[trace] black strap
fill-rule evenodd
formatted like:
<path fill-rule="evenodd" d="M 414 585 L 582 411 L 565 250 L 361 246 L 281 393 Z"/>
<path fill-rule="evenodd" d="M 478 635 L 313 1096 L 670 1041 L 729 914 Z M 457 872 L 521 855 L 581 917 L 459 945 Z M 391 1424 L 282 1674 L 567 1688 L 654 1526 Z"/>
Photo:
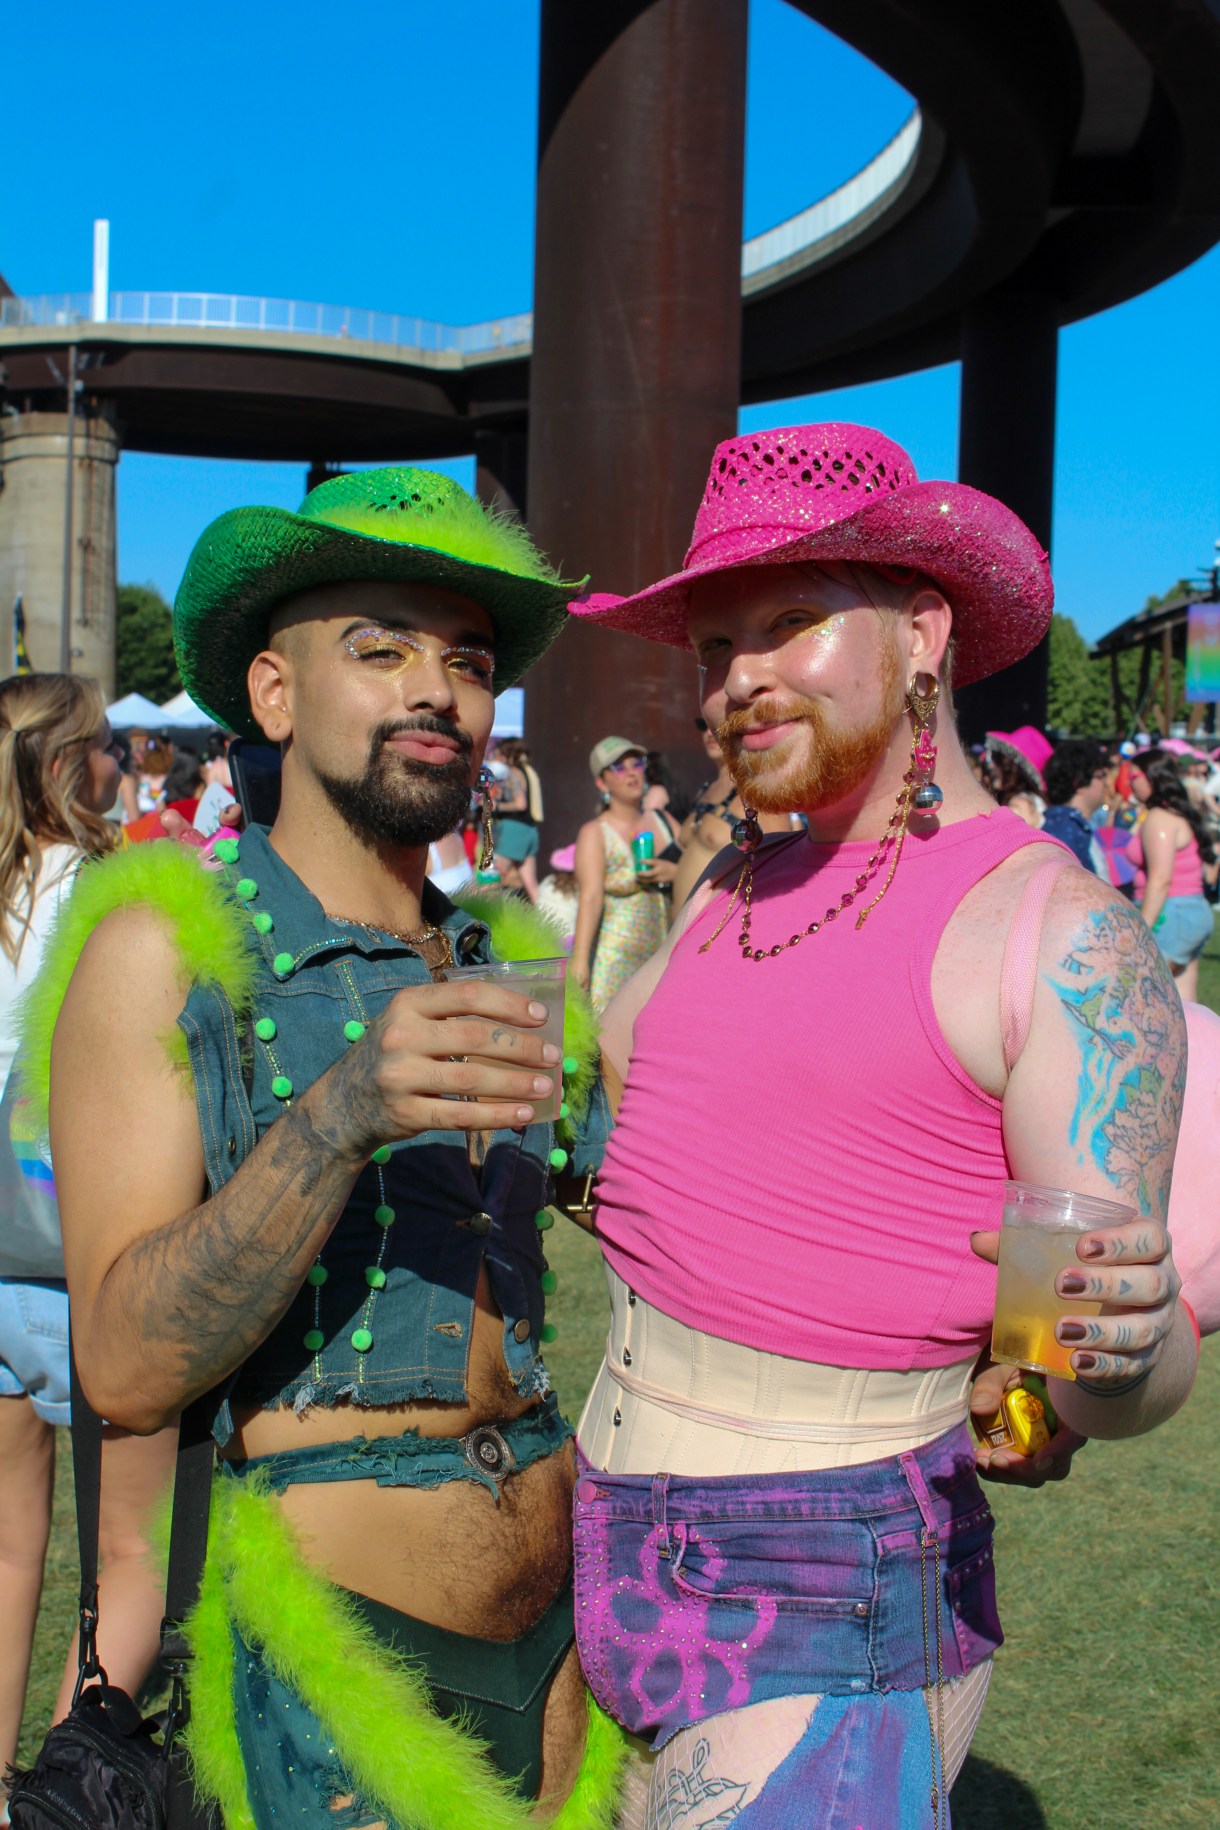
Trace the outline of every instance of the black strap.
<path fill-rule="evenodd" d="M 87 1682 L 103 1675 L 97 1660 L 96 1639 L 98 1594 L 97 1571 L 100 1504 L 102 1421 L 88 1404 L 82 1390 L 70 1334 L 71 1432 L 80 1577 L 78 1656 L 78 1670 L 73 1706 Z"/>
<path fill-rule="evenodd" d="M 181 1625 L 198 1599 L 206 1558 L 214 1453 L 212 1426 L 219 1394 L 212 1391 L 186 1408 L 180 1421 L 170 1539 L 165 1614 L 161 1629 L 161 1664 L 171 1679 L 171 1701 L 165 1730 L 168 1759 L 166 1803 L 167 1830 L 200 1830 L 211 1821 L 209 1813 L 197 1803 L 180 1732 L 189 1720 L 188 1672 L 191 1654 Z"/>
<path fill-rule="evenodd" d="M 168 1759 L 166 1798 L 166 1830 L 205 1830 L 212 1822 L 210 1813 L 196 1801 L 180 1732 L 190 1718 L 187 1678 L 191 1654 L 180 1625 L 198 1598 L 206 1557 L 214 1449 L 211 1426 L 221 1392 L 210 1392 L 187 1407 L 180 1420 L 171 1525 L 165 1613 L 161 1629 L 161 1662 L 172 1683 L 165 1735 Z M 96 1637 L 98 1610 L 97 1566 L 100 1507 L 102 1420 L 90 1406 L 81 1387 L 75 1356 L 71 1351 L 72 1448 L 76 1495 L 78 1545 L 81 1575 L 77 1697 L 88 1680 L 106 1677 L 97 1660 Z"/>

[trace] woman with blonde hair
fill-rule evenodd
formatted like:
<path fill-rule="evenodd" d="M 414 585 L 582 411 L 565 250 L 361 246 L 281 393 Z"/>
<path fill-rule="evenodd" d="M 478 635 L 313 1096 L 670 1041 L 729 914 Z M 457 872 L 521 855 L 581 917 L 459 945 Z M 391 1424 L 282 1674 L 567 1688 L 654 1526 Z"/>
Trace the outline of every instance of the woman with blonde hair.
<path fill-rule="evenodd" d="M 47 935 L 83 863 L 115 845 L 119 830 L 104 817 L 116 798 L 119 775 L 117 751 L 98 684 L 69 676 L 31 674 L 0 681 L 0 1088 L 7 1082 L 16 1049 L 15 1004 L 36 975 Z M 0 1648 L 0 1770 L 15 1760 L 50 1526 L 56 1426 L 70 1423 L 67 1290 L 62 1280 L 0 1278 L 0 1617 L 5 1629 Z M 144 1563 L 146 1522 L 172 1471 L 175 1431 L 139 1440 L 108 1429 L 103 1455 L 100 1533 L 101 1657 L 113 1681 L 134 1692 L 148 1671 L 157 1648 L 162 1598 Z M 67 1712 L 77 1667 L 73 1644 L 56 1708 L 56 1719 Z M 7 1810 L 0 1800 L 0 1823 L 8 1823 Z M 5 1217 L 0 1212 L 0 1264 Z"/>

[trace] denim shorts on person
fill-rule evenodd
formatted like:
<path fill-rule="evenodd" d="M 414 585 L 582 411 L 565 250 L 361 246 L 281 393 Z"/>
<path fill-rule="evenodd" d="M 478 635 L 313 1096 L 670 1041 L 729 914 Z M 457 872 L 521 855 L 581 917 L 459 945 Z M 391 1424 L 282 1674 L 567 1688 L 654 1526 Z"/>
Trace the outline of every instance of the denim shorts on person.
<path fill-rule="evenodd" d="M 28 1395 L 37 1414 L 51 1425 L 71 1425 L 67 1284 L 61 1280 L 25 1281 L 0 1278 L 0 1398 Z"/>
<path fill-rule="evenodd" d="M 1172 964 L 1184 966 L 1199 957 L 1212 936 L 1214 924 L 1213 908 L 1201 894 L 1167 898 L 1161 915 L 1153 927 L 1153 935 L 1164 958 Z"/>
<path fill-rule="evenodd" d="M 972 1441 L 964 1424 L 928 1444 L 891 1459 L 826 1471 L 706 1478 L 606 1475 L 580 1457 L 574 1509 L 577 1643 L 586 1680 L 601 1707 L 657 1749 L 676 1733 L 717 1713 L 784 1696 L 814 1694 L 850 1698 L 921 1689 L 938 1675 L 956 1678 L 991 1656 L 1002 1640 L 995 1600 L 991 1514 L 977 1479 Z"/>

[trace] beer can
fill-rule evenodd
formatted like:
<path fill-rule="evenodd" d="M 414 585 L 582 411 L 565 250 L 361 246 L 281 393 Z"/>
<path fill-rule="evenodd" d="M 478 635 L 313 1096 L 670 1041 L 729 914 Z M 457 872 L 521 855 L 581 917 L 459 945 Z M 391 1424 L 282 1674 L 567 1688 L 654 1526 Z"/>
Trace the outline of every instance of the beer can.
<path fill-rule="evenodd" d="M 635 870 L 637 873 L 651 865 L 654 857 L 654 838 L 651 832 L 645 831 L 636 834 L 632 840 L 632 850 Z"/>

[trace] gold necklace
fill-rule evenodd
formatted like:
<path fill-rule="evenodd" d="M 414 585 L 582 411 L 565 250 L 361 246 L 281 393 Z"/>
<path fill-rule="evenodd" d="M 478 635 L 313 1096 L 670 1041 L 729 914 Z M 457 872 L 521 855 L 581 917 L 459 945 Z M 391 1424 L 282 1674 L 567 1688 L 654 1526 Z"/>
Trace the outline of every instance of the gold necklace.
<path fill-rule="evenodd" d="M 442 944 L 444 957 L 437 963 L 442 971 L 453 967 L 454 959 L 451 940 L 444 930 L 431 923 L 416 932 L 401 931 L 386 924 L 376 924 L 345 916 L 332 914 L 331 919 L 344 925 L 356 927 L 373 934 L 385 934 L 418 952 L 438 941 Z"/>

